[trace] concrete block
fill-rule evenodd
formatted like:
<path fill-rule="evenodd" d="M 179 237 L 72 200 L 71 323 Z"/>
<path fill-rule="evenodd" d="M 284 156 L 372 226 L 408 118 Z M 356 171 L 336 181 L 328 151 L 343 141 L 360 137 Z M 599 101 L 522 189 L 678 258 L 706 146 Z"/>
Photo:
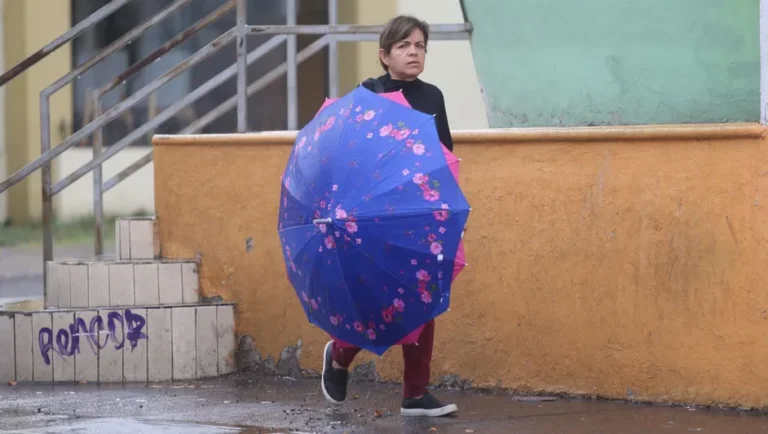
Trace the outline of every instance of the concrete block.
<path fill-rule="evenodd" d="M 109 275 L 109 268 L 106 263 L 98 262 L 88 264 L 88 280 L 89 294 L 88 307 L 106 307 L 110 306 Z"/>
<path fill-rule="evenodd" d="M 159 304 L 158 267 L 157 263 L 151 263 L 147 264 L 134 264 L 135 305 L 148 305 L 153 306 Z"/>
<path fill-rule="evenodd" d="M 111 263 L 109 266 L 109 306 L 132 306 L 135 304 L 134 281 L 134 264 L 128 263 Z"/>
<path fill-rule="evenodd" d="M 171 309 L 172 321 L 172 348 L 173 380 L 181 380 L 194 379 L 196 374 L 196 352 L 195 348 L 196 342 L 195 334 L 196 326 L 195 319 L 196 307 L 179 307 Z"/>
<path fill-rule="evenodd" d="M 99 334 L 98 324 L 94 322 L 93 335 L 90 334 L 92 321 L 98 316 L 98 311 L 80 311 L 76 312 L 75 334 L 78 339 L 78 345 L 79 351 L 75 355 L 75 381 L 98 382 L 98 350 Z"/>
<path fill-rule="evenodd" d="M 58 306 L 57 280 L 58 270 L 58 264 L 49 260 L 46 264 L 46 278 L 44 290 L 44 306 L 47 308 Z"/>
<path fill-rule="evenodd" d="M 199 281 L 198 264 L 194 263 L 181 263 L 182 289 L 182 295 L 183 303 L 187 304 L 199 302 Z"/>
<path fill-rule="evenodd" d="M 148 378 L 148 338 L 146 325 L 147 309 L 124 309 L 124 316 L 126 329 L 125 340 L 125 344 L 123 348 L 124 372 L 124 377 L 126 382 L 147 382 Z"/>
<path fill-rule="evenodd" d="M 33 340 L 32 314 L 15 313 L 14 317 L 15 333 L 15 339 L 16 381 L 21 382 L 30 382 L 34 380 L 33 371 L 33 341 L 38 337 L 35 335 Z"/>
<path fill-rule="evenodd" d="M 123 312 L 118 310 L 99 310 L 98 313 L 101 319 L 98 323 L 99 337 L 99 382 L 123 382 L 123 347 L 125 343 Z"/>
<path fill-rule="evenodd" d="M 56 278 L 58 302 L 57 307 L 62 308 L 67 308 L 71 307 L 70 273 L 70 264 L 56 264 L 55 268 L 57 268 Z"/>
<path fill-rule="evenodd" d="M 84 264 L 72 265 L 69 267 L 70 281 L 71 307 L 76 308 L 81 308 L 88 307 L 88 266 Z"/>
<path fill-rule="evenodd" d="M 182 275 L 180 263 L 161 263 L 159 266 L 159 299 L 161 305 L 174 304 L 179 304 L 183 303 Z"/>
<path fill-rule="evenodd" d="M 227 306 L 217 306 L 217 335 L 218 343 L 217 347 L 218 355 L 218 375 L 224 375 L 232 373 L 236 371 L 235 360 L 235 334 L 234 311 L 234 306 L 229 305 Z"/>
<path fill-rule="evenodd" d="M 172 359 L 172 325 L 171 308 L 160 308 L 156 309 L 147 309 L 148 363 L 148 380 L 154 382 L 171 380 L 173 372 Z"/>
<path fill-rule="evenodd" d="M 58 382 L 73 382 L 75 378 L 75 354 L 72 337 L 70 333 L 69 325 L 74 323 L 74 311 L 68 311 L 66 312 L 52 312 L 52 336 L 53 347 L 50 353 L 50 357 L 53 365 L 53 381 Z"/>
<path fill-rule="evenodd" d="M 32 313 L 32 328 L 33 336 L 32 343 L 33 345 L 32 356 L 33 380 L 36 382 L 51 382 L 53 379 L 52 353 L 55 342 L 52 329 L 52 313 Z M 41 344 L 44 346 L 42 349 Z"/>
<path fill-rule="evenodd" d="M 0 316 L 0 382 L 16 380 L 16 372 L 14 348 L 15 348 L 15 333 L 14 316 L 4 314 Z"/>
<path fill-rule="evenodd" d="M 154 259 L 154 221 L 151 219 L 133 219 L 129 221 L 130 223 L 130 255 L 131 259 Z"/>
<path fill-rule="evenodd" d="M 118 219 L 116 221 L 116 247 L 118 260 L 127 260 L 131 259 L 130 242 L 130 220 Z"/>
<path fill-rule="evenodd" d="M 217 333 L 217 306 L 202 306 L 196 308 L 196 357 L 197 361 L 196 378 L 205 378 L 218 376 L 218 355 L 217 348 L 218 344 Z"/>

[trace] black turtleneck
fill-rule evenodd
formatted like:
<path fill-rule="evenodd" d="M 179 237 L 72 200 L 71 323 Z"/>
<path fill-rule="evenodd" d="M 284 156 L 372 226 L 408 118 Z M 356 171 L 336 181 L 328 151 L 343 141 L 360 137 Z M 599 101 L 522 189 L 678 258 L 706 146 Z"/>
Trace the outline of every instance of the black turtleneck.
<path fill-rule="evenodd" d="M 443 95 L 439 88 L 433 85 L 417 79 L 413 81 L 394 80 L 388 73 L 377 78 L 380 82 L 383 88 L 384 92 L 402 91 L 406 99 L 413 108 L 424 113 L 435 116 L 436 125 L 438 134 L 441 141 L 449 150 L 453 151 L 453 143 L 448 122 Z M 375 86 L 374 79 L 370 78 L 362 82 L 362 86 L 371 91 L 375 91 Z"/>

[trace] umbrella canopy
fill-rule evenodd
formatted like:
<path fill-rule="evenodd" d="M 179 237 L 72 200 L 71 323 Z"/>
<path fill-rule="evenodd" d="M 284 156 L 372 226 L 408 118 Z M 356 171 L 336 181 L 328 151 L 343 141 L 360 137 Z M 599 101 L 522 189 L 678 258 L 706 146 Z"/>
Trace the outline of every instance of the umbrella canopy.
<path fill-rule="evenodd" d="M 439 140 L 433 117 L 359 87 L 326 107 L 298 134 L 283 177 L 278 229 L 288 276 L 311 323 L 339 339 L 379 355 L 449 307 L 451 283 L 460 241 L 469 213 L 469 205 L 458 185 Z"/>

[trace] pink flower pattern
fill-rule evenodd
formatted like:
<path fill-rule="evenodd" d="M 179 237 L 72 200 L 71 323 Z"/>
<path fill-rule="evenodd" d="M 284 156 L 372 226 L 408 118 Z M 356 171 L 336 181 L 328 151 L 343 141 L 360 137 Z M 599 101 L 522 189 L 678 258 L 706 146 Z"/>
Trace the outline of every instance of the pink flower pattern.
<path fill-rule="evenodd" d="M 337 125 L 352 124 L 359 128 L 368 128 L 360 135 L 370 140 L 376 135 L 393 140 L 387 143 L 395 144 L 401 141 L 402 152 L 407 152 L 420 159 L 413 162 L 413 166 L 400 168 L 402 175 L 411 178 L 413 188 L 406 188 L 405 184 L 397 185 L 396 192 L 418 192 L 421 199 L 431 204 L 440 200 L 440 183 L 422 168 L 422 159 L 432 157 L 432 152 L 419 138 L 419 129 L 411 129 L 402 122 L 385 123 L 375 110 L 367 110 L 360 106 L 354 107 L 350 105 L 319 122 L 314 130 L 297 138 L 292 164 L 298 164 L 300 153 L 318 152 L 318 147 L 313 148 L 312 144 Z M 345 321 L 342 316 L 324 311 L 324 316 L 332 326 L 353 330 L 369 340 L 377 339 L 377 331 L 387 330 L 386 324 L 402 321 L 402 315 L 406 310 L 408 303 L 420 302 L 426 306 L 433 303 L 433 295 L 439 289 L 437 283 L 433 282 L 431 272 L 421 268 L 412 275 L 417 279 L 413 287 L 397 287 L 396 296 L 390 305 L 383 307 L 377 320 Z M 362 229 L 355 217 L 356 209 L 345 209 L 333 202 L 334 192 L 339 190 L 339 185 L 334 185 L 318 200 L 314 218 L 330 217 L 329 212 L 346 232 L 334 231 L 325 224 L 316 225 L 316 230 L 323 234 L 322 243 L 318 248 L 319 252 L 346 248 L 350 245 L 362 245 L 365 239 L 357 233 Z M 440 237 L 447 232 L 444 227 L 430 229 L 428 225 L 423 235 L 411 234 L 410 238 L 421 237 L 425 253 L 437 256 L 445 251 Z M 312 298 L 305 292 L 301 292 L 301 299 L 310 313 L 325 308 L 321 297 Z M 451 216 L 448 205 L 442 204 L 441 209 L 431 212 L 437 222 L 446 222 Z M 436 260 L 412 258 L 409 262 L 413 268 L 429 267 Z M 301 274 L 294 261 L 289 260 L 290 272 Z M 292 187 L 292 178 L 286 175 L 283 183 L 287 190 Z M 329 160 L 321 155 L 317 160 L 321 165 L 328 164 Z M 379 171 L 372 171 L 372 177 L 376 180 L 382 179 Z M 367 142 L 353 143 L 348 143 L 349 149 Z M 350 161 L 350 168 L 358 167 L 358 161 Z M 286 258 L 291 258 L 290 248 L 285 247 Z M 385 158 L 387 149 L 382 149 L 379 158 Z M 396 206 L 387 206 L 388 212 L 395 212 Z M 376 218 L 368 224 L 378 224 L 380 219 Z M 361 199 L 369 200 L 373 197 L 368 194 Z M 399 274 L 406 275 L 406 270 L 401 270 Z M 288 207 L 287 198 L 282 205 Z M 437 274 L 442 280 L 442 271 Z M 301 262 L 297 256 L 296 262 Z"/>

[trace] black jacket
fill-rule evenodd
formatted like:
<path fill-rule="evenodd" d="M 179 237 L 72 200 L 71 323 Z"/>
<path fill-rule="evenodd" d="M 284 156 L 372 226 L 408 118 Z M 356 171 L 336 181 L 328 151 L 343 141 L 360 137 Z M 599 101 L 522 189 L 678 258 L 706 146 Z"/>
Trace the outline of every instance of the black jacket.
<path fill-rule="evenodd" d="M 404 81 L 392 79 L 388 73 L 376 78 L 377 79 L 370 78 L 360 84 L 367 89 L 377 93 L 386 92 L 402 91 L 405 98 L 414 109 L 430 115 L 434 115 L 438 134 L 441 141 L 449 150 L 453 151 L 453 143 L 448 122 L 443 95 L 439 88 L 433 85 L 417 79 L 413 81 Z M 380 87 L 377 89 L 375 80 L 379 81 Z"/>

